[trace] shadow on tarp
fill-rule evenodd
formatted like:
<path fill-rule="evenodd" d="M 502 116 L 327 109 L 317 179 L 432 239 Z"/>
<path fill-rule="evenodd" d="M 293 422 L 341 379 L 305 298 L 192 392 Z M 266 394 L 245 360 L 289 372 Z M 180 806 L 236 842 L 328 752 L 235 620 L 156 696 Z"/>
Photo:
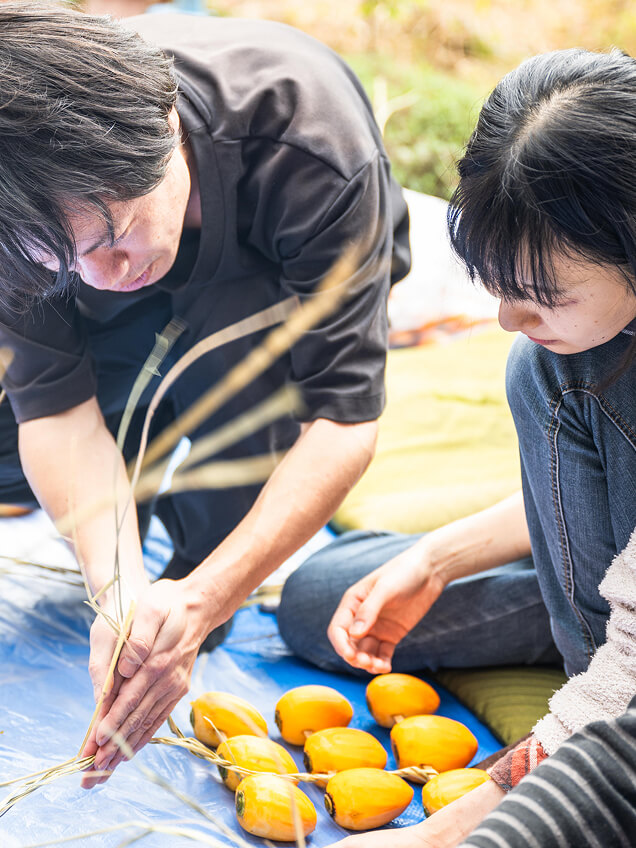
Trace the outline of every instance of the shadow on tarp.
<path fill-rule="evenodd" d="M 93 613 L 84 603 L 84 590 L 42 580 L 0 576 L 0 783 L 62 762 L 75 754 L 91 718 L 93 706 L 92 688 L 87 671 L 89 628 Z M 138 772 L 136 761 L 157 773 L 254 846 L 264 842 L 244 833 L 235 819 L 232 794 L 217 781 L 216 770 L 178 748 L 149 745 L 131 762 L 119 767 L 111 781 L 87 793 L 80 789 L 78 775 L 64 778 L 23 799 L 0 820 L 0 847 L 19 848 L 49 840 L 67 838 L 132 820 L 152 824 L 172 824 L 179 821 L 194 829 L 203 821 L 198 814 Z M 184 733 L 189 734 L 189 701 L 206 691 L 218 689 L 241 695 L 259 708 L 267 720 L 271 737 L 280 741 L 273 717 L 276 700 L 290 687 L 310 683 L 330 685 L 342 692 L 355 706 L 352 725 L 374 733 L 390 751 L 388 732 L 374 723 L 365 706 L 365 682 L 358 678 L 322 672 L 291 656 L 277 633 L 275 616 L 252 607 L 239 612 L 227 642 L 211 655 L 201 656 L 196 662 L 190 695 L 180 702 L 173 714 Z M 442 689 L 440 713 L 463 721 L 481 742 L 475 762 L 500 748 L 492 734 L 459 702 Z M 318 825 L 307 845 L 322 848 L 349 834 L 332 822 L 323 807 L 323 793 L 313 785 L 305 788 L 317 808 Z M 132 828 L 65 843 L 69 845 L 114 848 L 141 830 Z M 162 537 L 151 537 L 146 547 L 148 569 L 156 575 L 170 553 Z M 188 839 L 153 833 L 139 841 L 146 848 L 185 848 L 196 843 Z M 418 786 L 412 804 L 392 826 L 410 825 L 424 818 Z M 302 767 L 301 749 L 291 749 L 300 771 Z M 8 794 L 11 787 L 0 789 L 0 801 Z M 171 735 L 165 724 L 158 735 Z M 227 837 L 219 836 L 220 843 L 232 844 Z"/>

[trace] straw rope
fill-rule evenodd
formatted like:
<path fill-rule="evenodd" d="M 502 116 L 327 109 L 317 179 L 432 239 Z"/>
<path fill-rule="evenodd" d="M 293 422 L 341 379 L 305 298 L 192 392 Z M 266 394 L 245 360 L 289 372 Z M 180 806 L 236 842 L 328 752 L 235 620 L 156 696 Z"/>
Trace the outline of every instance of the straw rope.
<path fill-rule="evenodd" d="M 150 741 L 154 744 L 162 744 L 186 750 L 198 758 L 224 769 L 231 771 L 243 776 L 248 776 L 258 774 L 273 774 L 289 780 L 321 785 L 328 781 L 337 772 L 319 773 L 311 773 L 303 772 L 279 774 L 279 773 L 256 771 L 236 764 L 220 756 L 212 749 L 194 737 L 187 737 L 179 730 L 171 717 L 169 721 L 172 730 L 177 734 L 175 738 L 171 737 L 155 737 Z M 439 773 L 431 766 L 413 767 L 392 770 L 388 772 L 397 776 L 420 783 L 425 783 Z"/>

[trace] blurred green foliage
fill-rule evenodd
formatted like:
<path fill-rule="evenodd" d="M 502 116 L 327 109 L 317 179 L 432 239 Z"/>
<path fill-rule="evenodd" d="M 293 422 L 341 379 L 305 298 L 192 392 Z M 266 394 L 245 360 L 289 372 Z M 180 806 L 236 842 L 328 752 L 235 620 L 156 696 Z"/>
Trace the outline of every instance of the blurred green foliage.
<path fill-rule="evenodd" d="M 390 57 L 366 54 L 345 56 L 347 60 L 362 81 L 377 113 L 382 106 L 378 101 L 379 80 L 386 80 L 389 111 L 392 99 L 411 92 L 413 103 L 393 113 L 388 119 L 385 131 L 385 142 L 396 177 L 401 184 L 409 188 L 448 199 L 456 184 L 455 163 L 471 133 L 486 92 L 478 86 L 425 64 L 400 64 Z"/>

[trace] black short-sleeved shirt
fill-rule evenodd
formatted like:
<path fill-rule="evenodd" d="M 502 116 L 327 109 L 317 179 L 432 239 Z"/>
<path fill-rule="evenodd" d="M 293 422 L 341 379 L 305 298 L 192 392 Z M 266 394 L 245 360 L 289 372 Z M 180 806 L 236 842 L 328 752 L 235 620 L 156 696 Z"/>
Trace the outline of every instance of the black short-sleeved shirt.
<path fill-rule="evenodd" d="M 245 316 L 262 306 L 258 281 L 271 290 L 269 301 L 295 295 L 307 298 L 349 244 L 362 244 L 362 257 L 349 300 L 317 328 L 305 334 L 289 353 L 289 376 L 301 389 L 308 419 L 323 417 L 346 422 L 372 420 L 380 414 L 384 401 L 383 381 L 387 327 L 386 301 L 389 285 L 409 270 L 408 215 L 399 187 L 391 178 L 389 164 L 367 100 L 355 76 L 330 49 L 290 27 L 272 22 L 162 15 L 129 19 L 128 24 L 174 57 L 180 92 L 177 108 L 194 153 L 199 180 L 202 209 L 202 233 L 184 231 L 177 261 L 167 276 L 147 289 L 131 293 L 99 291 L 80 283 L 76 297 L 48 299 L 23 316 L 0 310 L 0 347 L 9 347 L 15 355 L 2 381 L 18 422 L 58 413 L 89 399 L 96 393 L 98 368 L 91 353 L 91 334 L 102 326 L 128 333 L 126 349 L 134 348 L 135 316 L 168 302 L 170 311 L 186 318 L 192 342 L 226 320 L 222 309 L 216 314 L 214 292 L 227 293 Z M 135 368 L 142 365 L 150 349 L 141 343 Z"/>

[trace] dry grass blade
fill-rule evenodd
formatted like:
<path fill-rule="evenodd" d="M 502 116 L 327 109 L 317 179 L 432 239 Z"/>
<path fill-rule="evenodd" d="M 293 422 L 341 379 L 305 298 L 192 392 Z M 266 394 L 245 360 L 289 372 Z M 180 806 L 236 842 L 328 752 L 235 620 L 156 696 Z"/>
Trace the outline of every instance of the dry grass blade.
<path fill-rule="evenodd" d="M 186 738 L 182 732 L 171 715 L 169 715 L 167 721 L 170 728 L 175 735 L 179 738 Z"/>
<path fill-rule="evenodd" d="M 120 630 L 117 642 L 106 677 L 103 685 L 101 694 L 94 711 L 91 721 L 79 750 L 79 756 L 86 744 L 97 719 L 102 706 L 105 699 L 111 690 L 113 683 L 115 669 L 123 646 L 130 632 L 134 615 L 135 607 L 135 603 L 131 602 L 126 618 L 123 625 Z"/>
<path fill-rule="evenodd" d="M 191 348 L 173 367 L 163 379 L 149 405 L 143 428 L 138 455 L 133 464 L 131 477 L 133 489 L 135 487 L 146 451 L 150 423 L 161 400 L 167 391 L 184 372 L 202 356 L 222 346 L 245 336 L 268 328 L 287 319 L 295 304 L 295 298 L 290 298 L 225 328 L 203 339 Z M 180 440 L 179 435 L 174 442 L 173 447 Z M 150 459 L 146 464 L 152 464 Z"/>
<path fill-rule="evenodd" d="M 129 821 L 109 826 L 73 836 L 42 842 L 29 844 L 23 848 L 47 848 L 51 846 L 67 844 L 94 837 L 132 828 L 138 828 L 144 832 L 135 837 L 135 841 L 152 833 L 156 833 L 182 837 L 215 848 L 227 848 L 227 842 L 220 842 L 218 838 L 202 831 L 195 830 L 178 824 L 168 824 L 164 825 L 152 824 L 138 820 L 129 820 Z"/>
<path fill-rule="evenodd" d="M 204 459 L 217 453 L 229 446 L 251 435 L 259 429 L 270 424 L 282 417 L 300 411 L 302 404 L 298 389 L 292 385 L 287 385 L 273 394 L 264 401 L 242 415 L 235 417 L 228 424 L 207 436 L 199 438 L 193 445 L 188 455 L 181 464 L 180 468 L 185 469 L 200 462 Z"/>
<path fill-rule="evenodd" d="M 9 348 L 5 347 L 0 347 L 0 380 L 3 378 L 7 370 L 13 359 L 14 355 L 13 351 Z M 6 398 L 6 392 L 2 390 L 2 395 L 0 398 L 0 403 Z"/>
<path fill-rule="evenodd" d="M 289 796 L 292 815 L 292 819 L 295 833 L 297 848 L 306 848 L 306 844 L 302 819 L 300 811 L 294 795 L 294 784 L 289 783 Z"/>
<path fill-rule="evenodd" d="M 34 578 L 48 580 L 59 583 L 63 583 L 76 587 L 83 587 L 82 575 L 75 569 L 41 563 L 16 557 L 6 556 L 0 556 L 0 575 L 6 575 L 12 577 L 22 577 L 26 576 L 30 579 Z"/>
<path fill-rule="evenodd" d="M 415 91 L 409 91 L 391 98 L 388 95 L 388 86 L 386 78 L 381 76 L 376 76 L 373 81 L 373 89 L 372 94 L 373 108 L 377 123 L 383 136 L 385 135 L 386 125 L 393 114 L 404 109 L 408 109 L 417 103 L 420 95 Z"/>
<path fill-rule="evenodd" d="M 77 761 L 77 757 L 74 757 L 62 763 L 57 765 L 42 769 L 36 772 L 6 781 L 0 783 L 0 788 L 1 788 L 21 782 L 26 782 L 43 775 L 47 774 L 55 769 L 71 765 Z"/>
<path fill-rule="evenodd" d="M 169 721 L 170 729 L 175 733 L 177 738 L 165 737 L 154 737 L 151 741 L 155 744 L 164 744 L 186 750 L 195 756 L 215 765 L 245 776 L 260 773 L 245 767 L 240 766 L 219 756 L 216 752 L 194 737 L 186 737 L 170 716 Z M 433 768 L 428 766 L 418 767 L 414 766 L 409 768 L 396 769 L 389 772 L 406 779 L 414 779 L 418 782 L 426 782 L 439 773 Z M 300 772 L 277 775 L 288 779 L 303 782 L 320 784 L 332 777 L 335 772 L 327 773 L 315 773 Z M 261 729 L 255 727 L 254 731 L 258 736 L 263 735 Z M 219 732 L 214 723 L 207 719 L 215 731 Z"/>
<path fill-rule="evenodd" d="M 63 763 L 37 773 L 19 778 L 0 785 L 9 785 L 13 783 L 22 782 L 23 786 L 16 792 L 5 800 L 0 808 L 0 816 L 2 816 L 18 802 L 43 786 L 65 776 L 84 771 L 94 763 L 94 756 L 81 758 L 81 753 L 88 739 L 99 714 L 103 701 L 110 690 L 114 674 L 114 670 L 124 643 L 127 637 L 134 613 L 134 604 L 131 604 L 124 626 L 120 628 L 118 640 L 113 655 L 108 673 L 102 689 L 102 694 L 98 702 L 78 754 L 73 758 L 68 760 Z"/>
<path fill-rule="evenodd" d="M 115 582 L 118 577 L 116 572 L 113 579 L 102 586 L 96 595 L 93 595 L 89 584 L 86 566 L 81 553 L 81 548 L 78 542 L 78 525 L 75 519 L 75 505 L 74 500 L 71 500 L 68 515 L 70 523 L 69 528 L 72 545 L 76 555 L 79 568 L 87 597 L 86 603 L 88 604 L 96 615 L 102 615 L 114 632 L 119 635 L 119 623 L 110 616 L 99 606 L 97 602 L 100 596 L 108 590 Z M 75 468 L 75 451 L 76 439 L 73 438 L 71 449 L 71 461 L 74 470 Z M 121 606 L 121 597 L 118 598 Z M 123 618 L 123 614 L 120 614 L 120 618 Z"/>
<path fill-rule="evenodd" d="M 136 378 L 127 401 L 117 433 L 117 446 L 122 453 L 132 417 L 146 388 L 154 377 L 159 375 L 159 367 L 185 328 L 185 324 L 178 318 L 173 318 L 160 334 L 156 334 L 156 341 L 154 347 Z"/>
<path fill-rule="evenodd" d="M 296 412 L 300 407 L 298 391 L 294 387 L 286 386 L 252 409 L 207 436 L 196 439 L 188 455 L 181 463 L 176 474 L 181 474 L 187 469 L 244 438 L 281 417 Z M 138 500 L 148 500 L 158 493 L 170 462 L 170 458 L 141 473 L 135 491 Z"/>
<path fill-rule="evenodd" d="M 306 331 L 329 315 L 349 293 L 347 282 L 356 270 L 355 258 L 358 250 L 354 247 L 338 261 L 313 296 L 299 305 L 297 298 L 291 298 L 226 328 L 199 342 L 169 371 L 154 395 L 147 412 L 138 456 L 132 467 L 132 488 L 136 486 L 142 466 L 146 467 L 158 461 L 176 446 L 182 437 L 188 435 L 204 420 L 264 371 L 299 339 Z M 149 426 L 156 407 L 171 384 L 195 361 L 207 352 L 244 335 L 258 331 L 278 323 L 283 320 L 284 324 L 276 328 L 220 381 L 203 395 L 185 412 L 159 435 L 146 450 Z M 85 505 L 76 515 L 76 521 L 83 521 L 113 506 L 113 495 L 108 495 Z M 62 535 L 67 534 L 72 527 L 69 515 L 58 520 L 57 529 Z"/>
<path fill-rule="evenodd" d="M 428 766 L 414 766 L 393 770 L 391 773 L 408 780 L 413 780 L 419 783 L 426 783 L 426 782 L 439 774 L 439 772 L 432 767 Z"/>
<path fill-rule="evenodd" d="M 224 403 L 248 385 L 296 342 L 305 332 L 329 315 L 350 292 L 345 284 L 355 270 L 354 254 L 353 250 L 339 260 L 312 297 L 298 306 L 281 326 L 273 329 L 260 345 L 254 349 L 240 362 L 230 370 L 226 377 L 201 396 L 190 408 L 160 434 L 144 452 L 143 442 L 136 465 L 151 465 L 175 447 L 182 437 L 189 434 Z M 195 347 L 189 352 L 194 353 Z"/>
<path fill-rule="evenodd" d="M 127 435 L 134 413 L 145 390 L 153 378 L 159 375 L 158 369 L 180 335 L 185 330 L 185 325 L 181 319 L 173 318 L 160 334 L 156 334 L 156 339 L 154 347 L 136 378 L 125 406 L 118 430 L 117 437 L 117 446 L 122 456 Z M 118 465 L 114 468 L 113 489 L 113 494 L 115 506 L 115 518 L 118 538 L 132 498 L 132 492 L 121 511 L 118 506 L 119 502 L 117 494 Z M 115 552 L 114 575 L 113 580 L 117 587 L 118 611 L 120 618 L 123 616 L 119 562 L 118 545 Z"/>
<path fill-rule="evenodd" d="M 219 766 L 243 776 L 249 776 L 255 774 L 260 774 L 264 772 L 257 772 L 248 768 L 240 766 L 219 756 L 213 749 L 209 748 L 194 737 L 182 737 L 176 739 L 169 737 L 155 737 L 150 741 L 154 744 L 163 744 L 183 749 L 197 757 L 219 767 Z M 312 774 L 304 772 L 282 774 L 271 772 L 272 775 L 295 781 L 319 784 L 333 776 L 333 773 Z"/>
<path fill-rule="evenodd" d="M 60 778 L 83 771 L 90 767 L 94 761 L 94 757 L 90 757 L 79 759 L 77 757 L 60 765 L 58 765 L 38 774 L 24 784 L 17 792 L 5 799 L 0 808 L 0 817 L 10 810 L 17 802 L 28 796 L 41 787 Z"/>
<path fill-rule="evenodd" d="M 276 452 L 265 455 L 224 461 L 211 462 L 183 472 L 179 471 L 174 475 L 169 489 L 165 494 L 202 489 L 221 489 L 258 483 L 266 480 L 285 456 L 285 452 Z M 156 493 L 154 489 L 151 491 L 145 487 L 138 489 L 137 499 L 141 502 L 153 497 Z"/>
<path fill-rule="evenodd" d="M 262 586 L 257 589 L 240 605 L 239 609 L 245 609 L 260 604 L 269 604 L 278 603 L 281 597 L 283 584 L 272 584 L 265 587 Z M 233 639 L 232 644 L 237 644 Z M 238 639 L 238 643 L 242 641 Z"/>
<path fill-rule="evenodd" d="M 70 567 L 62 566 L 57 566 L 17 557 L 0 555 L 0 561 L 6 560 L 19 567 L 27 567 L 54 573 L 66 576 L 74 576 L 81 580 L 81 574 L 79 570 Z"/>

